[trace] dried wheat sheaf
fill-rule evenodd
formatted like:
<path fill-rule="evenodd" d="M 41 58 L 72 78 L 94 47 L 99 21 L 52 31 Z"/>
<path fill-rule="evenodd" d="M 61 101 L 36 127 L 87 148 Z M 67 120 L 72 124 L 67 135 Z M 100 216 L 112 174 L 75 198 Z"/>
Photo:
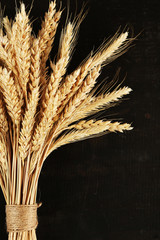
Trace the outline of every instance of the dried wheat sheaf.
<path fill-rule="evenodd" d="M 59 21 L 62 13 L 61 9 L 56 10 L 56 2 L 50 2 L 48 11 L 45 16 L 37 36 L 32 31 L 31 23 L 25 9 L 25 5 L 21 3 L 20 8 L 17 12 L 13 22 L 6 17 L 2 17 L 1 21 L 0 36 L 0 183 L 7 205 L 32 205 L 36 203 L 37 187 L 39 177 L 44 161 L 51 152 L 62 145 L 95 136 L 101 133 L 116 132 L 121 132 L 132 129 L 130 124 L 94 118 L 95 113 L 110 107 L 122 97 L 130 93 L 131 89 L 127 87 L 118 87 L 114 90 L 110 92 L 110 88 L 105 83 L 105 87 L 101 86 L 101 91 L 97 95 L 97 80 L 101 72 L 103 66 L 105 66 L 125 52 L 132 40 L 128 38 L 128 32 L 116 33 L 109 41 L 105 41 L 96 51 L 92 51 L 88 56 L 71 74 L 67 75 L 66 71 L 74 49 L 80 24 L 85 15 L 82 10 L 79 15 L 72 20 L 69 17 L 61 34 L 57 54 L 54 60 L 50 62 L 50 69 L 46 64 L 52 48 Z M 9 231 L 9 239 L 36 239 L 35 228 L 27 231 Z"/>

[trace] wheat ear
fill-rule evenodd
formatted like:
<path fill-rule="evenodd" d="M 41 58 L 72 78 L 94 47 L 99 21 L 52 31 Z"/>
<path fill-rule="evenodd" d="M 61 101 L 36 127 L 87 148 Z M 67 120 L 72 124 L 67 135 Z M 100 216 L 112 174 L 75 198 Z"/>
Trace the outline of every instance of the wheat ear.
<path fill-rule="evenodd" d="M 4 133 L 5 131 L 5 134 L 8 130 L 8 123 L 6 114 L 6 110 L 4 106 L 4 102 L 2 98 L 2 94 L 0 94 L 0 132 L 2 129 Z"/>
<path fill-rule="evenodd" d="M 12 53 L 9 49 L 11 48 L 11 46 L 8 41 L 8 38 L 7 41 L 4 42 L 4 38 L 1 42 L 0 40 L 0 59 L 3 63 L 8 68 L 13 71 L 16 76 L 17 74 L 17 70 L 15 68 L 15 58 L 14 60 L 13 55 Z"/>
<path fill-rule="evenodd" d="M 4 139 L 4 135 L 3 137 L 2 133 L 0 133 L 0 157 L 1 155 L 0 160 L 0 169 L 2 169 L 4 173 L 5 171 L 6 173 L 7 167 L 7 154 L 6 147 L 6 143 Z"/>
<path fill-rule="evenodd" d="M 45 70 L 46 65 L 46 61 L 48 60 L 49 55 L 52 48 L 52 44 L 53 44 L 59 21 L 61 16 L 61 11 L 56 12 L 56 1 L 51 1 L 49 5 L 49 9 L 48 11 L 45 15 L 44 22 L 43 20 L 41 29 L 38 34 L 38 37 L 40 41 L 39 48 L 40 46 L 41 56 L 41 67 L 42 75 Z M 43 83 L 45 79 L 43 78 L 41 79 L 42 83 Z"/>
<path fill-rule="evenodd" d="M 110 132 L 114 132 L 116 131 L 120 132 L 123 132 L 123 130 L 132 130 L 132 128 L 130 124 L 122 124 L 118 122 L 116 122 L 112 123 L 111 121 L 107 121 L 99 120 L 97 121 L 93 119 L 91 120 L 83 120 L 77 123 L 72 125 L 69 127 L 67 128 L 69 129 L 76 128 L 74 129 L 80 130 L 89 129 L 104 126 L 102 125 L 106 125 L 108 124 L 108 129 L 106 129 Z"/>
<path fill-rule="evenodd" d="M 8 16 L 7 16 L 3 18 L 3 22 L 4 26 L 8 39 L 11 39 L 12 31 L 12 27 L 11 20 L 10 22 Z"/>
<path fill-rule="evenodd" d="M 93 58 L 93 60 L 90 67 L 92 68 L 97 65 L 102 64 L 107 64 L 114 60 L 116 58 L 123 54 L 127 49 L 127 48 L 132 41 L 127 39 L 128 35 L 128 32 L 124 32 L 126 33 L 121 33 L 118 37 L 118 34 L 115 34 L 115 35 L 109 42 L 103 43 L 94 55 Z"/>
<path fill-rule="evenodd" d="M 32 136 L 33 129 L 35 121 L 35 116 L 37 108 L 39 97 L 39 91 L 40 71 L 40 55 L 39 42 L 36 38 L 33 42 L 33 45 L 31 49 L 31 65 L 30 76 L 30 80 L 29 84 L 30 90 L 29 98 L 26 111 L 24 115 L 24 118 L 22 122 L 22 128 L 20 133 L 19 146 L 19 152 L 23 163 L 24 161 L 24 160 L 27 156 L 30 145 L 30 141 Z"/>
<path fill-rule="evenodd" d="M 86 138 L 90 137 L 94 135 L 95 136 L 105 131 L 110 132 L 122 132 L 126 130 L 132 130 L 132 129 L 131 125 L 126 123 L 122 124 L 120 122 L 116 122 L 112 123 L 109 121 L 105 121 L 99 120 L 101 121 L 97 121 L 91 120 L 93 121 L 82 121 L 77 124 L 78 125 L 73 125 L 73 127 L 79 130 L 72 130 L 72 131 L 68 133 L 63 135 L 54 142 L 51 145 L 49 150 L 48 155 L 54 150 L 63 145 L 66 144 L 77 141 L 82 140 Z"/>
<path fill-rule="evenodd" d="M 14 82 L 13 78 L 11 76 L 11 71 L 8 71 L 5 67 L 2 71 L 2 73 L 0 76 L 0 87 L 1 87 L 8 112 L 12 120 L 16 125 L 19 124 L 21 117 L 21 108 L 23 104 L 23 101 L 19 98 L 17 90 L 15 85 Z"/>
<path fill-rule="evenodd" d="M 21 2 L 20 10 L 17 14 L 14 22 L 12 28 L 12 35 L 11 40 L 10 40 L 14 48 L 17 70 L 19 75 L 18 78 L 20 84 L 23 90 L 24 94 L 27 100 L 27 89 L 26 89 L 29 78 L 30 60 L 31 54 L 30 50 L 31 42 L 31 28 L 29 18 L 25 10 L 25 5 Z"/>
<path fill-rule="evenodd" d="M 106 108 L 106 107 L 110 107 L 110 104 L 113 102 L 115 102 L 122 98 L 124 96 L 129 94 L 132 90 L 132 89 L 128 87 L 124 87 L 117 90 L 112 91 L 105 94 L 103 94 L 97 97 L 93 97 L 91 94 L 88 99 L 88 100 L 85 101 L 79 109 L 77 109 L 77 111 L 74 117 L 74 121 L 76 121 L 79 119 L 84 118 L 93 114 Z"/>
<path fill-rule="evenodd" d="M 59 83 L 66 72 L 67 65 L 68 65 L 73 48 L 73 45 L 72 47 L 74 40 L 73 35 L 74 35 L 73 31 L 74 27 L 73 27 L 72 23 L 69 22 L 67 25 L 66 29 L 63 32 L 62 30 L 61 36 L 59 50 L 58 56 L 56 64 L 55 65 L 52 61 L 51 63 L 51 67 L 53 71 L 55 79 L 59 78 Z"/>

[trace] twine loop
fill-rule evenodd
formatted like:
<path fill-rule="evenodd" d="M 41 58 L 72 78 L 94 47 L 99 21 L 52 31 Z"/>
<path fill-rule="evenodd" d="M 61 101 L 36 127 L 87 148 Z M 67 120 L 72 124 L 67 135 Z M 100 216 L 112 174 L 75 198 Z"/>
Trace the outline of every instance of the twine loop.
<path fill-rule="evenodd" d="M 6 205 L 6 218 L 7 232 L 19 232 L 28 231 L 36 229 L 38 225 L 37 208 L 38 208 L 42 205 L 40 204 L 35 204 L 31 205 Z"/>

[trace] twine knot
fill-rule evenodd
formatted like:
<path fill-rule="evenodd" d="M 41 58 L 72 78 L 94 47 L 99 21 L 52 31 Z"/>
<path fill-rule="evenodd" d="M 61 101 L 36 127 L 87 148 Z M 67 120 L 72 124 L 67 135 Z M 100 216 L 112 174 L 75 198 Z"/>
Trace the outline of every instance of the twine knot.
<path fill-rule="evenodd" d="M 7 232 L 19 232 L 28 231 L 36 229 L 38 225 L 37 208 L 38 208 L 42 205 L 40 204 L 35 204 L 31 205 L 6 205 L 6 218 Z"/>

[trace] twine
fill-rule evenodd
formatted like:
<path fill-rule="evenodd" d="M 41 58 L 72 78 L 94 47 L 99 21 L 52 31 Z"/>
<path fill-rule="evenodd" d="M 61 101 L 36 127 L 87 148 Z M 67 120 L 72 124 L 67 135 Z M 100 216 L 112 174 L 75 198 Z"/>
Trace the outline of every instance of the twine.
<path fill-rule="evenodd" d="M 42 204 L 34 204 L 32 205 L 6 205 L 6 218 L 7 232 L 19 232 L 28 231 L 36 229 L 38 225 L 37 210 L 41 205 Z"/>

